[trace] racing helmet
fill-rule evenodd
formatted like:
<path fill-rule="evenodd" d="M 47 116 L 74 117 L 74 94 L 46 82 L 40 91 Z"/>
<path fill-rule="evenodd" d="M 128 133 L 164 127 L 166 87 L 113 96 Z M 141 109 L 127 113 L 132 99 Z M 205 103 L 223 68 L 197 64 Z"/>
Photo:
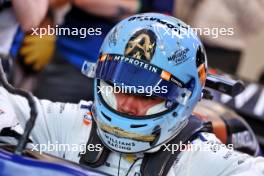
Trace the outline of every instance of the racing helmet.
<path fill-rule="evenodd" d="M 207 60 L 203 45 L 200 40 L 190 27 L 183 22 L 173 17 L 157 13 L 146 13 L 139 14 L 126 18 L 113 27 L 106 37 L 101 47 L 98 60 L 94 69 L 95 84 L 94 85 L 94 103 L 92 108 L 93 118 L 97 126 L 97 133 L 102 142 L 111 150 L 123 153 L 135 153 L 151 151 L 156 149 L 176 136 L 187 123 L 188 119 L 197 103 L 201 98 L 203 89 L 205 84 L 207 69 Z M 119 111 L 117 96 L 121 92 L 125 97 L 133 95 L 145 99 L 159 99 L 156 104 L 148 108 L 144 114 L 126 113 Z"/>

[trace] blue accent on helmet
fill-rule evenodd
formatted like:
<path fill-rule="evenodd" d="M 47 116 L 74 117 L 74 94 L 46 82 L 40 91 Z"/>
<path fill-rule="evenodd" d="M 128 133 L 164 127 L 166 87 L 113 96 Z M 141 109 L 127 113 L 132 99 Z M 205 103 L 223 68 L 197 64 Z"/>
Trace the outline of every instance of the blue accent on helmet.
<path fill-rule="evenodd" d="M 204 81 L 206 76 L 207 66 L 206 56 L 201 41 L 191 29 L 188 25 L 173 17 L 156 13 L 145 13 L 132 16 L 123 20 L 114 27 L 107 35 L 100 49 L 100 57 L 97 63 L 95 85 L 94 89 L 95 93 L 95 102 L 93 108 L 95 122 L 97 123 L 99 136 L 106 146 L 112 150 L 125 153 L 135 153 L 147 151 L 163 144 L 179 133 L 182 128 L 187 124 L 188 118 L 191 114 L 194 107 L 200 99 L 204 85 Z M 169 91 L 178 94 L 173 96 L 167 95 L 162 97 L 168 101 L 178 96 L 181 89 L 187 88 L 191 93 L 186 104 L 179 104 L 170 108 L 166 111 L 141 118 L 125 115 L 107 105 L 98 91 L 98 85 L 101 80 L 108 81 L 119 84 L 132 85 L 154 86 L 157 80 L 161 80 L 161 78 L 150 70 L 144 69 L 127 62 L 115 62 L 108 60 L 102 62 L 104 55 L 115 55 L 113 54 L 136 59 L 147 63 L 160 69 L 171 75 L 169 81 L 163 81 L 168 85 L 174 85 L 169 87 Z M 198 50 L 202 53 L 203 59 L 198 58 L 197 52 Z"/>

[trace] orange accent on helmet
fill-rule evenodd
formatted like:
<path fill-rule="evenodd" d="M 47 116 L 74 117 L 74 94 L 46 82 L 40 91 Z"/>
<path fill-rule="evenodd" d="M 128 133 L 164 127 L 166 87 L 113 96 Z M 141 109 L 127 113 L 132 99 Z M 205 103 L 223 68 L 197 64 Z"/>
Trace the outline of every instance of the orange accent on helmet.
<path fill-rule="evenodd" d="M 163 70 L 161 74 L 161 78 L 163 78 L 165 80 L 169 81 L 171 76 L 171 73 L 168 72 Z"/>
<path fill-rule="evenodd" d="M 206 71 L 205 64 L 203 64 L 199 66 L 198 71 L 199 76 L 200 80 L 200 82 L 204 87 L 206 80 Z"/>
<path fill-rule="evenodd" d="M 101 62 L 106 60 L 107 54 L 103 54 L 100 58 L 100 60 Z"/>

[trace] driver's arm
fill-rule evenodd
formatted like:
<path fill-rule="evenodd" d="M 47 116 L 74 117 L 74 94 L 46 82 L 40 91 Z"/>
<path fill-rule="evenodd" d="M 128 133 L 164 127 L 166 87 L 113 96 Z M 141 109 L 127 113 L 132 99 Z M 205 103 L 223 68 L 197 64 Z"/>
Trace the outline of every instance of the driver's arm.
<path fill-rule="evenodd" d="M 81 110 L 80 105 L 82 104 L 60 103 L 54 103 L 50 101 L 46 100 L 41 100 L 34 98 L 37 106 L 38 112 L 36 123 L 30 136 L 33 143 L 38 144 L 66 144 L 70 145 L 72 144 L 79 145 L 82 143 L 86 143 L 88 139 L 90 131 L 90 125 L 83 124 L 83 114 L 85 113 L 86 109 Z M 24 129 L 25 124 L 29 118 L 29 114 L 30 110 L 28 103 L 26 99 L 20 96 L 11 94 L 2 87 L 0 87 L 0 110 L 5 113 L 0 114 L 0 127 L 14 127 L 19 122 L 22 128 Z M 66 151 L 61 151 L 53 150 L 51 151 L 41 151 L 48 153 L 61 157 L 67 155 Z M 66 158 L 74 160 L 76 156 L 77 158 L 78 151 L 70 153 L 69 155 L 75 155 L 73 156 L 69 156 Z"/>
<path fill-rule="evenodd" d="M 168 175 L 178 173 L 176 174 L 180 176 L 191 175 L 203 175 L 236 176 L 264 176 L 264 157 L 253 157 L 243 153 L 241 153 L 231 149 L 233 146 L 226 146 L 219 141 L 214 134 L 208 133 L 200 133 L 197 138 L 192 142 L 191 146 L 189 146 L 187 151 L 182 151 L 179 156 L 179 158 L 172 167 Z"/>
<path fill-rule="evenodd" d="M 47 0 L 12 0 L 12 6 L 14 10 L 16 17 L 21 26 L 24 31 L 27 31 L 38 26 L 45 16 L 48 8 L 49 1 Z"/>

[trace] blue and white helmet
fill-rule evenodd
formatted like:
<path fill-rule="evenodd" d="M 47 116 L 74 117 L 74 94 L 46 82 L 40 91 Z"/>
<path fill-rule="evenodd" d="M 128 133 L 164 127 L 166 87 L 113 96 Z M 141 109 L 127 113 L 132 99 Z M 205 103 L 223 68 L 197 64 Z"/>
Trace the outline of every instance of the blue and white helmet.
<path fill-rule="evenodd" d="M 156 13 L 145 13 L 132 16 L 121 21 L 108 33 L 101 47 L 100 54 L 95 70 L 95 101 L 92 109 L 94 119 L 98 127 L 97 131 L 98 135 L 102 141 L 109 149 L 123 153 L 134 153 L 145 152 L 162 145 L 177 135 L 186 124 L 196 104 L 200 100 L 205 83 L 207 70 L 207 61 L 203 46 L 200 40 L 190 27 L 181 21 L 173 17 Z M 123 91 L 131 91 L 135 94 L 140 94 L 147 97 L 149 95 L 162 98 L 163 101 L 149 109 L 144 116 L 129 115 L 118 111 L 116 98 L 114 94 L 114 90 Z M 129 88 L 133 86 L 133 90 Z"/>

